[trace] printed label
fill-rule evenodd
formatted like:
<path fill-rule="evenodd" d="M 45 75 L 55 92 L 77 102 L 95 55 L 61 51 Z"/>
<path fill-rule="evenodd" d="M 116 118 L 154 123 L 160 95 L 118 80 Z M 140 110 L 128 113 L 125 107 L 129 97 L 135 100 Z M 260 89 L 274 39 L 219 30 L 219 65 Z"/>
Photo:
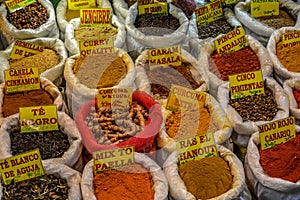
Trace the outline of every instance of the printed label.
<path fill-rule="evenodd" d="M 31 67 L 29 68 L 16 68 L 12 69 L 4 70 L 5 84 L 5 92 L 8 93 L 19 92 L 24 91 L 35 90 L 40 89 L 40 80 L 39 76 L 38 69 L 37 67 Z"/>
<path fill-rule="evenodd" d="M 264 94 L 264 87 L 263 78 L 261 70 L 257 70 L 259 71 L 248 72 L 229 76 L 229 80 L 230 88 L 231 99 L 236 99 L 251 95 L 260 94 Z"/>
<path fill-rule="evenodd" d="M 282 40 L 282 43 L 284 48 L 289 47 L 287 48 L 293 47 L 300 44 L 300 31 L 293 31 L 295 32 L 290 32 L 286 33 L 281 36 Z"/>
<path fill-rule="evenodd" d="M 119 169 L 126 166 L 134 164 L 134 146 L 127 146 L 129 147 L 118 148 L 100 151 L 94 152 L 93 155 L 94 161 L 94 165 L 93 170 L 94 168 L 94 174 L 97 174 L 103 171 L 109 170 L 112 169 Z"/>
<path fill-rule="evenodd" d="M 251 0 L 250 4 L 251 10 L 250 9 L 251 15 L 251 16 L 256 17 L 266 16 L 273 15 L 279 15 L 279 0 Z"/>
<path fill-rule="evenodd" d="M 4 1 L 10 13 L 11 13 L 19 9 L 24 8 L 24 7 L 33 3 L 37 1 L 34 0 L 8 0 Z"/>
<path fill-rule="evenodd" d="M 79 41 L 80 54 L 83 56 L 86 56 L 91 54 L 110 53 L 114 53 L 114 41 L 112 37 L 110 37 L 108 38 L 95 40 L 87 41 Z"/>
<path fill-rule="evenodd" d="M 248 46 L 248 41 L 245 35 L 245 33 L 242 27 L 238 27 L 238 28 L 214 40 L 214 43 L 216 47 L 217 51 L 219 55 L 225 55 L 223 54 L 234 52 L 239 50 L 247 46 Z"/>
<path fill-rule="evenodd" d="M 204 107 L 206 98 L 206 93 L 193 90 L 183 87 L 178 85 L 172 84 L 169 94 L 168 100 L 167 102 L 166 109 L 175 112 L 177 112 L 181 110 L 189 110 L 196 107 L 200 108 Z"/>
<path fill-rule="evenodd" d="M 167 0 L 137 0 L 139 6 L 140 5 L 145 5 L 159 3 L 167 3 Z"/>
<path fill-rule="evenodd" d="M 71 10 L 78 10 L 86 8 L 95 7 L 96 7 L 96 3 L 95 0 L 68 0 L 68 9 Z"/>
<path fill-rule="evenodd" d="M 12 59 L 20 59 L 22 58 L 31 56 L 41 52 L 43 52 L 44 49 L 45 48 L 39 45 L 23 41 L 19 40 L 17 40 L 14 45 L 10 55 L 11 60 Z"/>
<path fill-rule="evenodd" d="M 102 26 L 106 26 L 110 25 L 111 21 L 110 9 L 80 9 L 80 26 L 83 27 L 91 27 Z"/>
<path fill-rule="evenodd" d="M 148 57 L 150 71 L 158 67 L 165 66 L 167 67 L 171 65 L 174 66 L 180 66 L 182 63 L 181 50 L 181 46 L 179 45 L 175 46 L 173 46 L 165 48 L 160 48 L 156 49 L 148 50 Z"/>
<path fill-rule="evenodd" d="M 48 105 L 46 106 L 26 107 L 20 107 L 19 109 L 20 115 L 21 133 L 30 132 L 52 131 L 58 130 L 58 124 L 57 107 L 54 105 Z"/>
<path fill-rule="evenodd" d="M 209 132 L 210 133 L 196 135 L 196 136 L 176 141 L 176 147 L 177 147 L 179 163 L 182 164 L 192 160 L 199 160 L 203 158 L 214 156 L 218 156 L 216 145 L 214 140 L 213 133 Z"/>
<path fill-rule="evenodd" d="M 232 4 L 237 3 L 240 1 L 238 0 L 221 0 L 222 7 L 223 6 Z"/>
<path fill-rule="evenodd" d="M 0 166 L 1 174 L 3 181 L 5 185 L 10 184 L 12 181 L 17 182 L 37 177 L 42 176 L 45 174 L 41 159 L 40 153 L 38 149 L 32 151 L 21 154 L 5 159 L 0 160 Z"/>
<path fill-rule="evenodd" d="M 217 20 L 223 18 L 223 12 L 222 8 L 221 3 L 220 1 L 218 1 L 211 3 L 197 8 L 195 9 L 196 21 L 198 26 L 203 26 L 209 23 Z"/>
<path fill-rule="evenodd" d="M 160 2 L 158 3 L 143 5 L 138 4 L 138 15 L 149 14 L 159 14 L 165 16 L 169 15 L 168 14 L 168 4 L 166 3 L 162 3 Z"/>
<path fill-rule="evenodd" d="M 103 107 L 107 107 L 119 109 L 117 108 L 128 108 L 132 101 L 132 88 L 104 88 L 98 90 L 97 101 L 98 108 Z"/>
<path fill-rule="evenodd" d="M 295 122 L 294 117 L 290 117 L 288 118 L 287 118 L 268 123 L 261 125 L 258 126 L 261 145 L 261 149 L 263 150 L 274 147 L 276 145 L 284 143 L 291 139 L 296 137 Z"/>

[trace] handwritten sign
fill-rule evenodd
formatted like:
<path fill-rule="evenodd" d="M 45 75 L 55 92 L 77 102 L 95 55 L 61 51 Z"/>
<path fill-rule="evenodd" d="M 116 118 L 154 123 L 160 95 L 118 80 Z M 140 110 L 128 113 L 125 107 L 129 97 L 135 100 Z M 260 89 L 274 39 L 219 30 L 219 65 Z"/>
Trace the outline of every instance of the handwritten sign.
<path fill-rule="evenodd" d="M 279 0 L 251 0 L 250 4 L 250 8 L 251 16 L 256 17 L 266 16 L 275 15 L 279 15 Z"/>
<path fill-rule="evenodd" d="M 217 38 L 214 42 L 217 51 L 219 55 L 225 55 L 223 54 L 234 52 L 239 50 L 247 46 L 248 46 L 248 41 L 245 35 L 245 33 L 242 27 L 239 27 L 234 30 L 228 33 Z"/>
<path fill-rule="evenodd" d="M 290 117 L 288 118 L 287 118 L 268 123 L 261 125 L 258 126 L 259 130 L 259 134 L 261 145 L 261 149 L 263 150 L 274 147 L 276 145 L 281 144 L 286 142 L 290 139 L 296 137 L 295 122 L 295 121 L 294 117 Z"/>
<path fill-rule="evenodd" d="M 164 66 L 168 66 L 167 67 L 171 65 L 174 66 L 179 66 L 182 64 L 181 49 L 180 45 L 176 45 L 178 46 L 174 46 L 163 48 L 154 49 L 148 50 L 148 58 L 150 71 L 158 67 Z"/>
<path fill-rule="evenodd" d="M 59 130 L 58 128 L 58 124 L 57 109 L 55 105 L 48 105 L 46 106 L 27 107 L 23 107 L 19 108 L 20 116 L 21 133 L 30 132 L 51 131 Z"/>
<path fill-rule="evenodd" d="M 129 146 L 127 147 L 110 149 L 108 150 L 98 151 L 93 153 L 94 163 L 94 174 L 97 174 L 103 171 L 109 170 L 112 169 L 119 169 L 126 166 L 134 164 L 134 146 Z"/>
<path fill-rule="evenodd" d="M 290 32 L 286 33 L 281 36 L 282 42 L 284 48 L 290 48 L 300 44 L 300 31 L 293 31 L 295 32 Z"/>
<path fill-rule="evenodd" d="M 4 1 L 10 13 L 11 13 L 19 9 L 24 8 L 24 7 L 33 3 L 37 1 L 34 0 L 8 0 Z"/>
<path fill-rule="evenodd" d="M 132 88 L 104 88 L 98 90 L 97 101 L 97 103 L 98 107 L 102 107 L 119 108 L 128 108 L 132 101 Z"/>
<path fill-rule="evenodd" d="M 216 146 L 213 135 L 213 133 L 209 132 L 210 133 L 195 135 L 197 136 L 187 138 L 180 140 L 176 141 L 176 145 L 178 153 L 178 159 L 180 164 L 184 164 L 186 162 L 194 160 L 199 160 L 206 157 L 217 156 L 218 156 L 218 152 Z"/>
<path fill-rule="evenodd" d="M 79 10 L 85 8 L 87 8 L 96 7 L 96 3 L 95 0 L 68 0 L 68 9 L 71 10 Z"/>
<path fill-rule="evenodd" d="M 207 94 L 206 93 L 193 90 L 183 87 L 178 85 L 172 84 L 169 94 L 168 100 L 167 102 L 166 109 L 175 112 L 177 112 L 181 110 L 189 110 L 196 107 L 200 108 L 204 107 Z"/>
<path fill-rule="evenodd" d="M 80 26 L 83 27 L 90 27 L 103 26 L 107 26 L 111 24 L 111 20 L 110 9 L 81 9 L 80 12 Z"/>
<path fill-rule="evenodd" d="M 158 3 L 143 5 L 138 4 L 138 15 L 149 14 L 159 14 L 165 16 L 169 15 L 168 14 L 168 4 L 166 3 L 162 3 L 160 2 Z"/>
<path fill-rule="evenodd" d="M 198 26 L 203 26 L 209 23 L 217 20 L 223 18 L 223 12 L 222 8 L 221 3 L 220 1 L 218 1 L 211 3 L 197 8 L 195 9 L 196 21 Z"/>
<path fill-rule="evenodd" d="M 4 159 L 0 160 L 0 169 L 2 178 L 5 185 L 10 184 L 12 181 L 17 182 L 41 176 L 45 174 L 41 159 L 40 153 L 38 149 L 32 151 L 21 154 Z"/>
<path fill-rule="evenodd" d="M 35 67 L 31 67 L 29 68 L 16 68 L 5 70 L 4 69 L 5 85 L 5 89 L 6 93 L 20 92 L 23 91 L 35 90 L 40 89 L 40 80 L 38 70 L 39 69 Z"/>
<path fill-rule="evenodd" d="M 92 54 L 109 53 L 113 53 L 115 52 L 114 47 L 114 41 L 112 37 L 109 37 L 107 38 L 95 40 L 85 41 L 79 41 L 79 45 L 80 53 L 82 56 L 86 56 Z"/>
<path fill-rule="evenodd" d="M 12 59 L 20 59 L 22 58 L 31 56 L 44 51 L 44 47 L 36 44 L 30 43 L 25 41 L 17 40 L 14 45 L 10 55 L 11 60 Z"/>
<path fill-rule="evenodd" d="M 231 99 L 236 99 L 251 95 L 260 94 L 264 94 L 264 87 L 263 78 L 261 70 L 257 70 L 259 71 L 248 72 L 229 76 L 230 89 Z"/>

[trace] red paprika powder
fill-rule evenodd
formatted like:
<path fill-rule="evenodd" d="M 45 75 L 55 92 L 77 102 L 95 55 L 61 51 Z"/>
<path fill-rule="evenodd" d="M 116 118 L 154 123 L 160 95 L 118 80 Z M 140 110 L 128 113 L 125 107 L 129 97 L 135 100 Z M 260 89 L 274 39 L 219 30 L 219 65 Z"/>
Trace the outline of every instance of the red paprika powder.
<path fill-rule="evenodd" d="M 294 87 L 293 92 L 293 94 L 298 106 L 299 109 L 300 107 L 300 90 L 299 89 L 295 89 Z"/>
<path fill-rule="evenodd" d="M 226 54 L 222 55 L 224 56 L 219 55 L 216 51 L 212 54 L 210 59 L 209 60 L 209 70 L 213 73 L 218 77 L 224 81 L 228 81 L 228 76 L 230 75 L 248 72 L 251 71 L 255 71 L 261 69 L 260 63 L 258 58 L 255 52 L 249 47 L 246 47 L 238 51 Z"/>
<path fill-rule="evenodd" d="M 265 173 L 271 177 L 284 179 L 284 180 L 296 183 L 300 178 L 300 134 L 297 134 L 295 138 L 291 139 L 285 143 L 277 145 L 272 148 L 264 150 L 259 149 L 260 157 L 260 163 Z"/>

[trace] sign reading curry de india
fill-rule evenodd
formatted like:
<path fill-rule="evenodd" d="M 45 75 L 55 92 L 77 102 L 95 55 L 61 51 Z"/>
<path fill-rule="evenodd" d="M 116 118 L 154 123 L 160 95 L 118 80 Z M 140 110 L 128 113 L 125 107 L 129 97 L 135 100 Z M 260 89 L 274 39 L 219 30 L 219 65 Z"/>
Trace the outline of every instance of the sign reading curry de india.
<path fill-rule="evenodd" d="M 80 12 L 80 26 L 83 27 L 90 27 L 103 26 L 107 26 L 111 24 L 111 18 L 110 9 L 81 9 Z"/>
<path fill-rule="evenodd" d="M 279 15 L 279 0 L 251 0 L 250 4 L 250 8 L 251 16 L 256 17 L 268 16 L 273 15 Z"/>
<path fill-rule="evenodd" d="M 8 93 L 19 92 L 24 91 L 35 90 L 40 89 L 40 79 L 37 67 L 31 67 L 29 68 L 16 68 L 5 70 L 4 69 L 5 87 L 5 92 Z"/>
<path fill-rule="evenodd" d="M 282 40 L 282 44 L 284 48 L 288 48 L 293 47 L 297 45 L 300 45 L 300 32 L 299 30 L 297 31 L 289 32 L 282 34 L 281 38 Z"/>
<path fill-rule="evenodd" d="M 31 4 L 37 1 L 33 0 L 7 0 L 5 1 L 4 1 L 10 13 L 11 13 L 26 6 Z"/>
<path fill-rule="evenodd" d="M 217 20 L 223 18 L 223 12 L 220 0 L 212 3 L 196 8 L 195 10 L 195 12 L 197 24 L 199 26 L 207 25 L 206 24 Z"/>

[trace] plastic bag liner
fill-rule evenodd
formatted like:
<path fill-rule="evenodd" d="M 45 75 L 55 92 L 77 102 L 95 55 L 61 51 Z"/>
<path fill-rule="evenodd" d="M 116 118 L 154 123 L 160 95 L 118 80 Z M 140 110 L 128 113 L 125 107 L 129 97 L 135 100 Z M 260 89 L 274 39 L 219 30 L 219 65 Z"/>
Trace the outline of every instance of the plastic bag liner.
<path fill-rule="evenodd" d="M 65 65 L 64 72 L 64 77 L 66 81 L 66 93 L 68 104 L 69 112 L 72 118 L 74 117 L 80 106 L 85 102 L 90 100 L 94 100 L 98 93 L 98 89 L 92 89 L 80 83 L 73 71 L 72 68 L 75 62 L 75 60 L 79 58 L 79 54 L 67 58 Z M 134 80 L 136 76 L 136 72 L 133 61 L 130 57 L 127 52 L 121 49 L 115 48 L 115 52 L 122 58 L 125 63 L 127 67 L 127 73 L 125 77 L 115 86 L 112 88 L 125 87 L 131 87 L 135 88 Z"/>
<path fill-rule="evenodd" d="M 67 181 L 69 187 L 68 194 L 68 200 L 81 200 L 82 198 L 80 189 L 80 185 L 81 177 L 80 173 L 63 164 L 54 163 L 48 162 L 50 163 L 44 163 L 43 161 L 43 166 L 46 174 L 54 174 L 58 175 L 62 178 L 65 178 Z M 1 200 L 3 196 L 3 187 L 1 183 L 0 184 L 0 196 Z M 0 176 L 1 178 L 1 174 Z"/>
<path fill-rule="evenodd" d="M 69 55 L 73 55 L 78 54 L 80 53 L 79 44 L 79 42 L 75 39 L 74 35 L 75 29 L 79 28 L 80 26 L 80 18 L 77 18 L 73 19 L 66 25 L 65 42 L 66 47 L 69 53 Z M 115 47 L 126 50 L 126 32 L 125 27 L 118 19 L 114 14 L 112 17 L 112 25 L 116 27 L 118 30 L 118 31 L 117 35 L 113 36 L 114 42 L 114 47 Z"/>
<path fill-rule="evenodd" d="M 40 77 L 40 79 L 41 89 L 45 90 L 47 92 L 52 96 L 53 100 L 53 104 L 57 106 L 57 110 L 60 111 L 67 112 L 67 108 L 64 101 L 63 102 L 62 96 L 58 88 L 51 82 L 48 79 Z M 1 83 L 3 84 L 0 84 L 0 125 L 5 118 L 3 116 L 3 102 L 5 87 L 5 83 Z"/>
<path fill-rule="evenodd" d="M 66 113 L 62 112 L 58 112 L 58 119 L 59 129 L 62 133 L 67 135 L 70 145 L 69 149 L 64 153 L 61 157 L 44 160 L 46 164 L 47 163 L 57 163 L 64 164 L 70 167 L 72 167 L 80 157 L 82 150 L 82 146 L 80 134 L 74 122 Z M 19 113 L 18 113 L 6 118 L 1 127 L 1 132 L 0 136 L 1 140 L 0 153 L 0 157 L 4 159 L 12 156 L 11 143 L 10 135 L 13 127 L 20 127 L 20 122 Z"/>
<path fill-rule="evenodd" d="M 63 79 L 63 74 L 64 64 L 67 58 L 67 52 L 63 42 L 60 40 L 56 38 L 36 38 L 38 39 L 24 40 L 25 41 L 31 43 L 40 45 L 46 48 L 54 50 L 59 57 L 59 63 L 55 66 L 50 69 L 45 70 L 44 72 L 40 74 L 41 77 L 45 77 L 56 85 L 58 86 L 62 83 Z M 9 64 L 10 54 L 12 50 L 15 43 L 14 41 L 5 51 L 0 52 L 0 81 L 4 83 L 4 75 L 3 70 L 9 69 L 10 68 Z"/>
<path fill-rule="evenodd" d="M 289 115 L 289 105 L 288 98 L 282 88 L 273 78 L 269 77 L 264 77 L 264 87 L 271 89 L 274 98 L 276 102 L 278 111 L 273 120 L 269 121 L 258 121 L 254 122 L 252 121 L 248 121 L 244 122 L 241 117 L 238 113 L 229 103 L 229 82 L 224 84 L 219 87 L 218 94 L 218 100 L 221 106 L 226 113 L 231 123 L 234 130 L 232 133 L 232 139 L 238 146 L 247 147 L 248 142 L 251 135 L 252 134 L 258 131 L 258 125 L 264 124 L 288 117 Z"/>
<path fill-rule="evenodd" d="M 245 2 L 239 2 L 234 8 L 235 14 L 239 21 L 242 23 L 245 30 L 246 34 L 249 34 L 254 37 L 259 41 L 265 46 L 267 45 L 268 41 L 268 40 L 271 35 L 276 29 L 265 24 L 259 21 L 250 15 L 250 0 L 246 0 Z M 284 10 L 292 16 L 296 21 L 295 27 L 299 27 L 300 25 L 300 20 L 299 16 L 300 6 L 296 3 L 291 0 L 280 0 L 279 3 L 279 7 Z"/>
<path fill-rule="evenodd" d="M 255 132 L 251 137 L 248 144 L 246 157 L 245 158 L 245 173 L 249 188 L 254 194 L 258 199 L 273 200 L 277 200 L 288 199 L 290 200 L 295 199 L 299 199 L 300 193 L 300 181 L 295 183 L 278 178 L 274 178 L 269 176 L 265 174 L 263 169 L 260 163 L 260 156 L 257 145 L 260 144 L 259 132 Z M 296 127 L 296 131 L 299 132 L 300 131 L 299 127 Z"/>
<path fill-rule="evenodd" d="M 276 46 L 279 41 L 281 41 L 281 36 L 287 32 L 300 31 L 300 28 L 289 27 L 285 27 L 274 31 L 274 32 L 271 36 L 268 43 L 267 48 L 268 51 L 270 55 L 271 59 L 274 64 L 274 76 L 277 81 L 282 85 L 283 84 L 285 80 L 295 78 L 300 78 L 300 73 L 298 72 L 296 72 L 288 71 L 288 69 L 284 67 L 282 63 L 279 60 L 277 56 L 277 50 Z"/>
<path fill-rule="evenodd" d="M 90 101 L 82 105 L 76 114 L 75 121 L 77 127 L 81 135 L 83 143 L 90 154 L 96 151 L 118 147 L 133 146 L 135 147 L 135 151 L 140 152 L 153 144 L 162 124 L 162 117 L 160 105 L 150 96 L 144 92 L 135 90 L 132 95 L 132 101 L 136 101 L 140 104 L 144 106 L 149 112 L 149 118 L 146 123 L 146 125 L 142 131 L 136 135 L 123 142 L 117 144 L 107 145 L 102 144 L 98 144 L 92 132 L 88 127 L 85 122 L 86 116 L 90 113 L 90 109 L 97 104 L 97 100 Z"/>
<path fill-rule="evenodd" d="M 39 27 L 35 29 L 25 29 L 19 30 L 14 26 L 6 20 L 7 10 L 6 5 L 3 3 L 0 7 L 0 25 L 1 29 L 9 44 L 11 44 L 14 40 L 19 39 L 29 39 L 42 37 L 55 38 L 59 38 L 59 31 L 56 22 L 55 12 L 52 4 L 51 1 L 37 0 L 36 1 L 40 3 L 47 9 L 47 13 L 49 14 L 49 18 L 46 23 L 43 24 Z"/>
<path fill-rule="evenodd" d="M 211 118 L 211 120 L 210 124 L 214 124 L 217 128 L 217 130 L 213 133 L 216 144 L 225 145 L 229 145 L 229 139 L 231 135 L 232 129 L 230 122 L 227 117 L 226 113 L 225 113 L 216 99 L 207 93 L 204 105 L 208 110 L 210 114 Z M 176 141 L 170 137 L 169 136 L 166 131 L 165 127 L 163 127 L 161 131 L 159 133 L 157 141 L 158 141 L 158 146 L 170 152 L 172 152 L 176 150 Z M 165 109 L 165 106 L 163 106 L 163 121 L 165 122 L 168 117 L 172 112 Z"/>
<path fill-rule="evenodd" d="M 209 70 L 209 60 L 211 59 L 211 55 L 217 50 L 213 41 L 210 42 L 206 42 L 206 43 L 200 51 L 198 58 L 199 63 L 203 64 L 203 66 L 208 76 L 209 80 L 209 88 L 210 94 L 216 98 L 217 98 L 218 88 L 221 85 L 229 81 L 224 81 L 218 77 L 213 73 Z M 261 69 L 264 76 L 272 76 L 273 70 L 273 64 L 271 61 L 269 54 L 267 50 L 261 43 L 251 36 L 247 35 L 245 36 L 248 40 L 249 47 L 254 51 L 259 60 Z M 214 65 L 213 68 L 217 70 L 217 66 Z M 218 38 L 222 36 L 217 37 Z"/>
<path fill-rule="evenodd" d="M 228 162 L 232 174 L 233 180 L 232 188 L 226 192 L 219 196 L 209 199 L 212 200 L 236 199 L 239 200 L 250 200 L 251 196 L 249 191 L 245 182 L 245 178 L 244 169 L 241 161 L 237 158 L 235 154 L 228 149 L 220 145 L 216 145 L 218 150 L 221 158 Z M 165 174 L 169 184 L 169 190 L 170 188 L 169 197 L 170 199 L 179 200 L 195 200 L 196 198 L 189 192 L 188 192 L 186 187 L 178 172 L 178 152 L 174 151 L 166 160 L 163 166 L 163 170 Z"/>
<path fill-rule="evenodd" d="M 292 79 L 290 79 L 285 81 L 283 85 L 284 92 L 287 94 L 289 101 L 289 107 L 290 115 L 294 117 L 296 119 L 296 123 L 298 123 L 299 125 L 300 119 L 300 110 L 298 107 L 298 105 L 293 93 L 293 89 L 297 89 L 300 90 L 300 80 L 296 78 Z"/>
<path fill-rule="evenodd" d="M 188 34 L 188 28 L 189 24 L 188 20 L 183 11 L 170 3 L 169 4 L 169 13 L 179 20 L 180 26 L 173 33 L 162 35 L 164 36 L 147 35 L 143 33 L 137 28 L 136 28 L 134 24 L 138 13 L 138 7 L 136 2 L 135 4 L 131 6 L 125 22 L 125 26 L 127 31 L 127 47 L 129 52 L 136 50 L 140 53 L 145 49 L 154 48 L 161 48 L 180 44 L 184 46 L 184 42 L 187 43 L 186 35 Z M 164 28 L 157 28 L 160 29 Z"/>

